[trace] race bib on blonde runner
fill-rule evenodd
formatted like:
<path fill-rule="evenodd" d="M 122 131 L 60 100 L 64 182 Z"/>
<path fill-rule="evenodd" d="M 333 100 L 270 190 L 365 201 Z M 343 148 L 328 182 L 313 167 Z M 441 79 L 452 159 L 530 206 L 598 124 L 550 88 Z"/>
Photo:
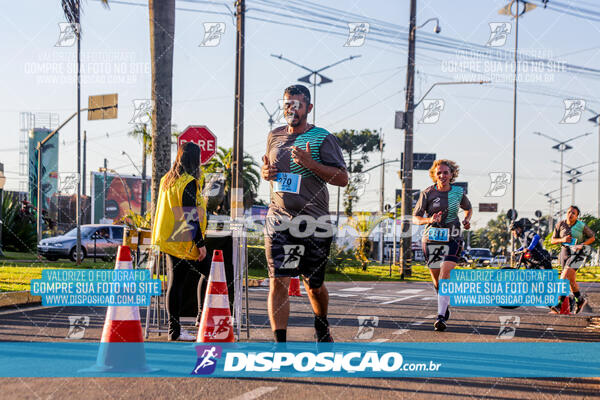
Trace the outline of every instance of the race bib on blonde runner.
<path fill-rule="evenodd" d="M 449 229 L 447 228 L 439 228 L 431 227 L 428 232 L 428 240 L 430 241 L 447 242 L 449 239 Z"/>
<path fill-rule="evenodd" d="M 277 173 L 276 178 L 274 182 L 274 192 L 282 192 L 293 193 L 298 194 L 300 189 L 301 175 L 289 173 Z"/>

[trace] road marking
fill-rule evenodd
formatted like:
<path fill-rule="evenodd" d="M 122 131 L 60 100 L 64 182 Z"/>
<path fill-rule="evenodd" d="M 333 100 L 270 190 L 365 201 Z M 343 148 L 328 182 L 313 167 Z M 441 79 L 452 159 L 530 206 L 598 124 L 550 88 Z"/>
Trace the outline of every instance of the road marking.
<path fill-rule="evenodd" d="M 365 299 L 374 300 L 390 300 L 394 298 L 386 296 L 382 296 L 372 295 L 374 296 L 369 296 L 365 297 Z"/>
<path fill-rule="evenodd" d="M 398 291 L 395 293 L 402 294 L 415 294 L 420 293 L 425 289 L 405 289 L 403 290 Z"/>
<path fill-rule="evenodd" d="M 267 291 L 268 293 L 269 289 L 265 288 L 258 288 L 254 287 L 256 288 L 249 288 L 249 291 Z"/>
<path fill-rule="evenodd" d="M 411 296 L 403 297 L 388 301 L 379 304 L 390 304 L 398 302 L 409 299 L 415 297 L 417 297 L 417 295 L 413 295 Z"/>
<path fill-rule="evenodd" d="M 432 319 L 437 317 L 437 315 L 435 314 L 430 314 L 432 315 L 428 315 L 424 318 L 428 319 Z"/>
<path fill-rule="evenodd" d="M 3 315 L 15 313 L 23 313 L 33 311 L 41 310 L 46 309 L 55 308 L 58 306 L 38 306 L 34 307 L 20 306 L 16 306 L 18 307 L 22 307 L 13 310 L 9 310 L 0 312 L 0 315 Z"/>
<path fill-rule="evenodd" d="M 379 338 L 381 339 L 376 339 L 371 342 L 373 343 L 380 343 L 388 341 L 390 339 L 383 338 Z"/>
<path fill-rule="evenodd" d="M 270 387 L 264 386 L 253 390 L 231 399 L 232 400 L 251 400 L 256 399 L 266 394 L 274 391 L 277 390 L 277 387 Z"/>
<path fill-rule="evenodd" d="M 424 324 L 425 321 L 417 321 L 412 323 L 409 325 L 418 326 Z"/>
<path fill-rule="evenodd" d="M 536 306 L 536 308 L 543 309 L 548 309 L 548 307 L 546 306 Z"/>
<path fill-rule="evenodd" d="M 330 296 L 347 297 L 354 297 L 358 295 L 354 294 L 338 293 L 337 293 L 329 293 Z"/>
<path fill-rule="evenodd" d="M 437 300 L 437 296 L 432 296 L 434 297 L 423 297 L 422 300 Z"/>
<path fill-rule="evenodd" d="M 408 329 L 400 329 L 398 330 L 397 330 L 393 332 L 392 333 L 392 334 L 399 335 L 403 334 L 409 331 Z"/>
<path fill-rule="evenodd" d="M 374 289 L 371 287 L 351 287 L 353 288 L 348 288 L 340 289 L 341 291 L 356 292 L 362 292 Z"/>

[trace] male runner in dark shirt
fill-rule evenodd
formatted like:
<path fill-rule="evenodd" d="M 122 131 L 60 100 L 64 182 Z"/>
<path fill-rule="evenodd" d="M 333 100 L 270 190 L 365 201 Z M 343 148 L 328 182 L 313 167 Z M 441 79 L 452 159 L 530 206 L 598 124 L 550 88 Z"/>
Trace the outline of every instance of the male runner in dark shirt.
<path fill-rule="evenodd" d="M 276 342 L 285 342 L 289 313 L 288 289 L 291 277 L 301 274 L 315 315 L 314 323 L 317 342 L 332 342 L 327 316 L 328 292 L 323 282 L 334 229 L 329 220 L 329 198 L 327 183 L 338 186 L 347 186 L 348 176 L 341 149 L 335 137 L 325 130 L 307 123 L 307 115 L 312 109 L 309 89 L 299 84 L 285 89 L 283 110 L 287 125 L 275 129 L 269 134 L 266 154 L 263 158 L 262 178 L 271 182 L 271 197 L 265 229 L 265 247 L 270 279 L 270 289 L 268 301 L 268 313 Z"/>

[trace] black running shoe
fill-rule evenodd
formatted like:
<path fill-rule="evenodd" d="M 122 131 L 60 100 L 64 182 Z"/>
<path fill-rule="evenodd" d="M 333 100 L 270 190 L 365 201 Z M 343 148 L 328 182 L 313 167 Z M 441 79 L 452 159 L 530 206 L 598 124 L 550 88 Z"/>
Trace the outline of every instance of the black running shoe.
<path fill-rule="evenodd" d="M 315 338 L 317 342 L 329 342 L 333 343 L 334 341 L 333 337 L 332 337 L 329 329 L 326 330 L 328 331 L 324 334 L 320 335 L 317 333 L 315 333 Z"/>
<path fill-rule="evenodd" d="M 587 303 L 587 299 L 582 297 L 581 296 L 581 300 L 576 302 L 575 314 L 576 314 L 580 313 L 583 308 Z"/>
<path fill-rule="evenodd" d="M 450 318 L 451 314 L 449 307 L 450 306 L 448 306 L 444 317 L 447 322 Z"/>
<path fill-rule="evenodd" d="M 446 322 L 444 316 L 440 315 L 439 314 L 435 322 L 434 323 L 434 330 L 437 331 L 444 331 L 446 328 L 447 327 Z"/>

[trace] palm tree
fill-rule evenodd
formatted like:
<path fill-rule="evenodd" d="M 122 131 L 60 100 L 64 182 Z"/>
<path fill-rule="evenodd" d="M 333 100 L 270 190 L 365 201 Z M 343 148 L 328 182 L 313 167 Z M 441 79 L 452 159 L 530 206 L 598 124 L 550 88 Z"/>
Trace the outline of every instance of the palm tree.
<path fill-rule="evenodd" d="M 151 187 L 152 193 L 151 214 L 154 215 L 159 190 L 160 180 L 169 170 L 171 163 L 171 124 L 172 102 L 173 56 L 175 23 L 175 0 L 149 0 L 150 42 L 152 71 L 151 84 L 154 106 L 152 112 L 152 180 Z"/>
<path fill-rule="evenodd" d="M 219 193 L 208 200 L 208 212 L 215 212 L 218 214 L 229 214 L 230 208 L 230 197 L 232 177 L 231 169 L 233 148 L 228 148 L 218 147 L 215 157 L 206 165 L 202 168 L 205 174 L 218 174 L 215 178 L 206 182 L 207 185 L 214 184 L 218 184 L 220 187 Z M 242 175 L 244 191 L 244 208 L 249 208 L 254 204 L 260 182 L 260 177 L 259 166 L 255 161 L 252 156 L 246 153 L 243 160 Z"/>

